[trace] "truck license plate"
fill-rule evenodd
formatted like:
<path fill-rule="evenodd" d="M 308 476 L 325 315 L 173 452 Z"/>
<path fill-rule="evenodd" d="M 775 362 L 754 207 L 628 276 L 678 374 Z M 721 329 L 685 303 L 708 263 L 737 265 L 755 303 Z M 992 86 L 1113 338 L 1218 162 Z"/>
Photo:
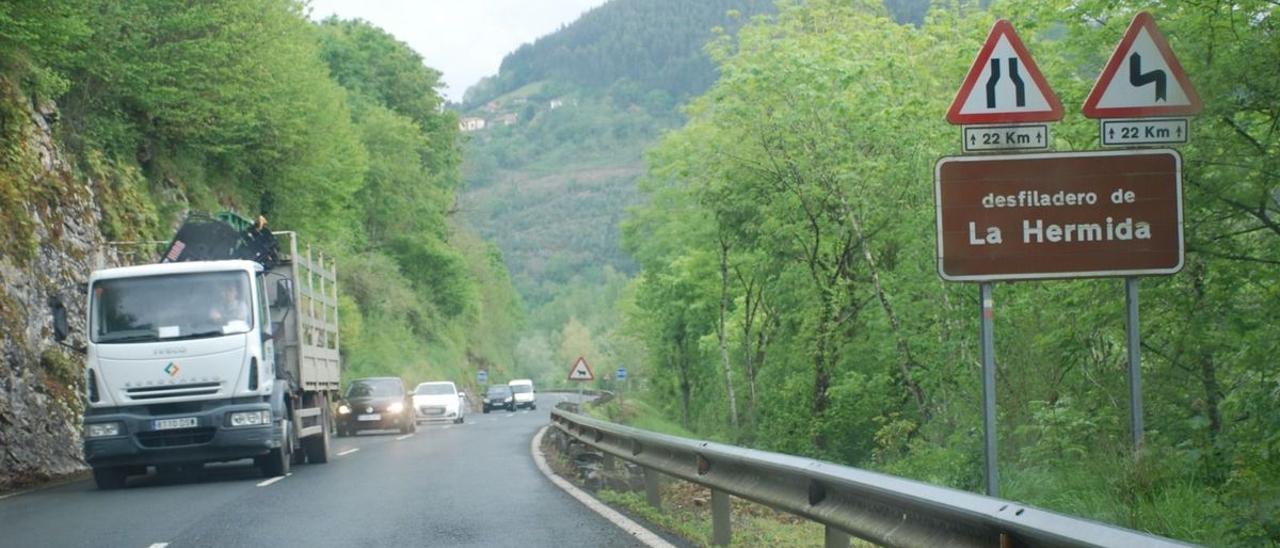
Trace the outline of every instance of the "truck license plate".
<path fill-rule="evenodd" d="M 381 419 L 380 414 L 365 414 L 363 415 L 359 415 L 358 418 L 359 421 L 377 421 Z"/>
<path fill-rule="evenodd" d="M 198 419 L 194 417 L 187 418 L 167 419 L 161 419 L 153 420 L 152 427 L 153 430 L 165 430 L 198 427 Z"/>

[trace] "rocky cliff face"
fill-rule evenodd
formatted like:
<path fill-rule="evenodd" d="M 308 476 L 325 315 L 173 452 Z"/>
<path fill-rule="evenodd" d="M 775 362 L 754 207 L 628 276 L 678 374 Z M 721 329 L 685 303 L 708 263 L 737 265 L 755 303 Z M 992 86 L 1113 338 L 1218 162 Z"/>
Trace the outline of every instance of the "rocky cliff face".
<path fill-rule="evenodd" d="M 95 198 L 95 184 L 86 177 L 78 176 L 59 146 L 55 134 L 57 111 L 51 103 L 34 104 L 11 83 L 0 79 L 0 492 L 85 469 L 81 451 L 80 414 L 83 407 L 83 356 L 54 343 L 47 303 L 49 296 L 60 295 L 68 307 L 73 345 L 83 345 L 85 301 L 81 287 L 96 260 L 94 255 L 101 246 L 102 211 Z"/>

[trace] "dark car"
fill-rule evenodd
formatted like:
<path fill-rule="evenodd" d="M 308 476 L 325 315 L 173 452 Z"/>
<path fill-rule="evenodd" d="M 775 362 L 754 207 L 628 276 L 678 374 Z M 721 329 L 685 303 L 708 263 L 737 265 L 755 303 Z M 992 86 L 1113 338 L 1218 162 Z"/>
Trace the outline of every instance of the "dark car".
<path fill-rule="evenodd" d="M 483 399 L 483 413 L 489 413 L 491 409 L 506 409 L 512 411 L 516 411 L 516 404 L 514 399 L 514 395 L 510 387 L 506 385 L 495 385 L 489 387 Z"/>
<path fill-rule="evenodd" d="M 353 435 L 362 430 L 399 429 L 401 433 L 410 433 L 416 431 L 416 424 L 413 417 L 411 398 L 402 380 L 396 377 L 376 377 L 353 380 L 348 387 L 347 391 L 337 410 L 337 431 L 339 436 Z"/>

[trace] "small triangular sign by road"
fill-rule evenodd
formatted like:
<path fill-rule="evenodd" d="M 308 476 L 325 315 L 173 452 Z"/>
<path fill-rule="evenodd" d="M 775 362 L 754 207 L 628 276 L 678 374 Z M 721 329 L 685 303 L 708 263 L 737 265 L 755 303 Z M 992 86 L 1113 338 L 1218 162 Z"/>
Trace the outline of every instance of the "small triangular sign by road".
<path fill-rule="evenodd" d="M 1008 20 L 1000 20 L 995 23 L 962 84 L 947 113 L 947 120 L 953 124 L 985 124 L 1058 121 L 1063 117 L 1063 107 Z"/>
<path fill-rule="evenodd" d="M 1113 118 L 1167 116 L 1187 116 L 1198 114 L 1202 109 L 1201 100 L 1163 35 L 1159 31 L 1152 16 L 1146 12 L 1140 12 L 1134 19 L 1106 65 L 1085 102 L 1082 113 L 1088 118 Z"/>
<path fill-rule="evenodd" d="M 583 356 L 579 356 L 575 362 L 569 374 L 568 379 L 578 381 L 587 381 L 594 380 L 594 375 L 589 365 Z"/>

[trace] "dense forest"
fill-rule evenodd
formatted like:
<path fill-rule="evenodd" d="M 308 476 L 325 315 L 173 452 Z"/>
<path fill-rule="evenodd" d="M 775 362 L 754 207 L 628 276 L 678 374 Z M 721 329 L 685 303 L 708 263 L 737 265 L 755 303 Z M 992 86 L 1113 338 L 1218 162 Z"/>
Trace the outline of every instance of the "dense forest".
<path fill-rule="evenodd" d="M 932 175 L 936 159 L 959 152 L 958 132 L 945 123 L 944 112 L 984 36 L 998 16 L 1012 20 L 1065 105 L 1080 105 L 1110 52 L 1137 11 L 1151 10 L 1207 103 L 1183 152 L 1187 258 L 1182 273 L 1141 281 L 1147 443 L 1135 456 L 1128 433 L 1122 281 L 1114 279 L 999 284 L 995 287 L 1001 496 L 1205 544 L 1254 545 L 1280 542 L 1280 384 L 1275 360 L 1280 348 L 1280 224 L 1280 164 L 1280 50 L 1275 45 L 1280 13 L 1274 2 L 1166 3 L 1062 0 L 1041 2 L 940 2 L 919 27 L 896 23 L 880 3 L 810 0 L 713 43 L 720 79 L 688 108 L 689 122 L 650 152 L 643 187 L 647 202 L 627 215 L 623 240 L 641 269 L 615 306 L 646 357 L 638 375 L 647 382 L 649 401 L 678 423 L 702 436 L 827 459 L 977 491 L 983 481 L 976 285 L 944 283 L 936 273 Z M 1052 129 L 1056 150 L 1098 149 L 1097 125 L 1069 107 L 1066 119 Z"/>
<path fill-rule="evenodd" d="M 6 146 L 0 162 L 0 211 L 6 231 L 1 252 L 29 261 L 35 252 L 31 222 L 25 212 L 57 206 L 60 198 L 87 186 L 104 213 L 102 233 L 107 240 L 167 239 L 187 210 L 231 210 L 267 216 L 273 228 L 295 231 L 337 260 L 340 283 L 341 336 L 346 378 L 372 374 L 399 374 L 411 383 L 440 377 L 469 382 L 478 367 L 508 373 L 523 311 L 498 250 L 454 221 L 462 151 L 456 115 L 442 108 L 439 74 L 405 44 L 367 22 L 330 19 L 317 23 L 307 20 L 305 4 L 289 0 L 235 0 L 193 3 L 157 0 L 123 3 L 16 1 L 0 3 L 0 78 L 6 107 L 0 113 Z M 51 128 L 74 165 L 71 180 L 32 179 L 22 148 L 20 102 L 57 105 Z"/>
<path fill-rule="evenodd" d="M 679 101 L 704 90 L 716 79 L 714 66 L 702 48 L 714 32 L 734 32 L 749 16 L 773 11 L 773 2 L 766 0 L 707 0 L 696 2 L 673 0 L 627 0 L 606 2 L 558 31 L 522 46 L 504 58 L 498 74 L 467 90 L 464 104 L 476 106 L 503 94 L 536 82 L 553 81 L 601 91 L 624 80 L 644 91 L 659 90 Z"/>

